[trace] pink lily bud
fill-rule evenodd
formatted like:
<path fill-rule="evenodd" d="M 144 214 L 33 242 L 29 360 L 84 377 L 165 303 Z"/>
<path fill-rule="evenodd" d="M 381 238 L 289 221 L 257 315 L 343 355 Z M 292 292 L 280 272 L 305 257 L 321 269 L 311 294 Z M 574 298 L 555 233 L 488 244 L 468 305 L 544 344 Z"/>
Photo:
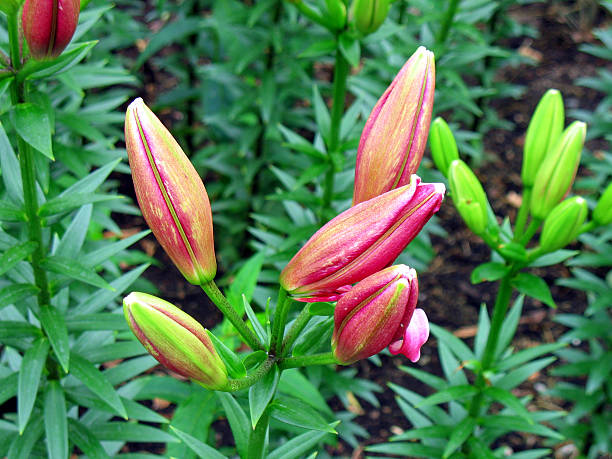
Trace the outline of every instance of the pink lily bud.
<path fill-rule="evenodd" d="M 78 22 L 80 7 L 80 0 L 25 0 L 22 15 L 22 27 L 31 55 L 36 59 L 54 58 L 60 55 L 69 43 L 73 36 Z"/>
<path fill-rule="evenodd" d="M 143 293 L 133 292 L 124 299 L 124 313 L 129 326 L 138 339 L 152 356 L 168 369 L 193 380 L 205 387 L 214 390 L 224 390 L 228 384 L 227 370 L 205 329 L 193 318 L 170 303 L 154 296 Z"/>
<path fill-rule="evenodd" d="M 336 306 L 334 316 L 334 332 L 332 338 L 332 350 L 339 363 L 349 364 L 376 354 L 388 346 L 397 354 L 401 352 L 416 363 L 420 355 L 420 347 L 427 340 L 411 340 L 408 331 L 410 327 L 418 298 L 418 285 L 416 271 L 404 265 L 396 265 L 378 272 L 361 281 L 347 293 L 341 297 Z M 428 325 L 425 329 L 428 335 Z"/>
<path fill-rule="evenodd" d="M 409 185 L 390 191 L 368 201 L 356 205 L 337 216 L 317 231 L 285 267 L 280 276 L 280 282 L 283 288 L 303 301 L 332 301 L 338 299 L 347 287 L 390 265 L 419 232 L 426 223 L 439 208 L 445 191 L 444 185 L 439 183 L 421 183 L 419 177 L 414 175 Z"/>
<path fill-rule="evenodd" d="M 125 126 L 126 146 L 137 198 L 144 217 L 157 239 L 179 270 L 190 283 L 200 285 L 213 279 L 216 273 L 216 262 L 214 248 L 212 217 L 209 199 L 203 183 L 197 172 L 177 142 L 150 109 L 138 97 L 127 109 Z"/>
<path fill-rule="evenodd" d="M 358 149 L 354 190 L 353 205 L 363 202 L 388 191 L 408 184 L 412 174 L 416 173 L 425 149 L 431 121 L 435 84 L 435 69 L 434 54 L 421 46 L 405 64 L 376 104 L 369 117 L 362 133 Z"/>

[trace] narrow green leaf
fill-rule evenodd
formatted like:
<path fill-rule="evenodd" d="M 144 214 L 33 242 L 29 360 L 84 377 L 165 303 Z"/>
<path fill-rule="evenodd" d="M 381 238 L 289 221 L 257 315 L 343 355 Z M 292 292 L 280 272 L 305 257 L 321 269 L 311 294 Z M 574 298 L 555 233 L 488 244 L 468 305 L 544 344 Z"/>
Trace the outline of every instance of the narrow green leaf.
<path fill-rule="evenodd" d="M 317 125 L 321 134 L 327 145 L 329 145 L 330 134 L 331 126 L 331 121 L 329 112 L 326 104 L 321 96 L 317 85 L 313 85 L 313 104 L 315 112 L 315 117 Z"/>
<path fill-rule="evenodd" d="M 517 415 L 523 418 L 529 423 L 533 423 L 529 413 L 519 399 L 510 392 L 501 388 L 493 386 L 488 386 L 484 391 L 485 395 L 496 401 L 500 402 L 505 405 Z"/>
<path fill-rule="evenodd" d="M 484 351 L 490 328 L 490 320 L 488 314 L 486 305 L 483 302 L 480 309 L 478 325 L 477 332 L 474 341 L 474 348 L 477 359 L 482 359 Z"/>
<path fill-rule="evenodd" d="M 136 442 L 143 443 L 175 443 L 180 441 L 175 436 L 171 435 L 160 429 L 153 427 L 141 424 L 130 423 L 118 421 L 119 422 L 108 422 L 97 424 L 91 427 L 93 432 L 99 440 L 106 441 Z"/>
<path fill-rule="evenodd" d="M 227 457 L 220 453 L 214 448 L 206 444 L 194 437 L 184 432 L 183 432 L 172 426 L 170 426 L 173 432 L 201 459 L 227 459 Z"/>
<path fill-rule="evenodd" d="M 9 249 L 0 256 L 0 275 L 2 275 L 10 270 L 18 263 L 33 253 L 37 246 L 37 243 L 33 241 L 26 241 Z"/>
<path fill-rule="evenodd" d="M 86 454 L 89 459 L 108 459 L 109 457 L 100 442 L 92 432 L 84 425 L 75 419 L 69 418 L 68 420 L 68 424 L 70 440 L 82 451 Z"/>
<path fill-rule="evenodd" d="M 14 284 L 7 286 L 0 290 L 0 310 L 4 307 L 18 302 L 28 297 L 35 295 L 39 292 L 39 289 L 35 286 L 31 284 Z"/>
<path fill-rule="evenodd" d="M 317 445 L 325 436 L 329 435 L 329 433 L 324 431 L 309 431 L 295 437 L 283 444 L 275 450 L 268 454 L 268 459 L 293 459 L 301 457 Z M 338 421 L 329 425 L 332 429 L 340 423 Z"/>
<path fill-rule="evenodd" d="M 226 366 L 230 377 L 237 379 L 244 378 L 247 374 L 245 366 L 239 356 L 237 355 L 218 338 L 213 334 L 210 330 L 206 329 L 207 334 L 211 339 L 216 350 Z"/>
<path fill-rule="evenodd" d="M 105 194 L 87 193 L 76 193 L 68 195 L 59 195 L 53 198 L 41 205 L 38 212 L 41 217 L 47 217 L 68 212 L 88 204 L 112 200 L 123 199 L 123 196 Z"/>
<path fill-rule="evenodd" d="M 48 455 L 49 459 L 66 459 L 68 456 L 68 434 L 66 410 L 66 406 L 64 392 L 60 384 L 57 380 L 50 380 L 47 386 L 44 405 L 44 418 Z"/>
<path fill-rule="evenodd" d="M 27 322 L 21 321 L 0 321 L 0 343 L 4 338 L 9 338 L 36 337 L 34 338 L 42 337 L 42 333 L 41 329 Z"/>
<path fill-rule="evenodd" d="M 268 346 L 269 342 L 269 336 L 261 324 L 251 306 L 245 295 L 242 295 L 243 307 L 249 320 L 259 340 L 259 342 L 264 344 L 264 346 Z"/>
<path fill-rule="evenodd" d="M 391 442 L 369 446 L 365 448 L 366 451 L 379 453 L 400 455 L 404 457 L 419 458 L 417 457 L 434 458 L 441 458 L 443 454 L 443 450 L 442 449 L 418 443 L 408 442 Z"/>
<path fill-rule="evenodd" d="M 441 391 L 437 392 L 418 403 L 415 407 L 420 408 L 431 405 L 435 405 L 475 395 L 479 391 L 476 387 L 468 385 L 462 385 L 460 386 L 453 386 Z"/>
<path fill-rule="evenodd" d="M 520 292 L 539 300 L 551 307 L 556 309 L 556 305 L 553 300 L 548 286 L 544 280 L 534 275 L 527 273 L 518 273 L 516 277 L 512 279 L 512 285 L 520 291 Z"/>
<path fill-rule="evenodd" d="M 272 404 L 272 417 L 283 423 L 298 426 L 310 430 L 317 430 L 335 434 L 337 433 L 320 414 L 311 407 L 298 399 L 281 396 L 276 398 Z"/>
<path fill-rule="evenodd" d="M 443 390 L 447 388 L 448 384 L 445 380 L 426 371 L 421 370 L 413 367 L 400 366 L 399 368 L 403 371 L 409 374 L 420 381 L 433 388 L 437 390 Z"/>
<path fill-rule="evenodd" d="M 2 177 L 8 196 L 13 202 L 21 204 L 23 203 L 23 190 L 19 163 L 1 122 L 0 123 L 0 169 L 2 172 Z"/>
<path fill-rule="evenodd" d="M 251 428 L 250 423 L 246 415 L 238 403 L 231 394 L 218 391 L 216 393 L 223 406 L 224 411 L 227 417 L 234 439 L 240 457 L 246 457 L 248 449 L 248 441 Z"/>
<path fill-rule="evenodd" d="M 501 378 L 496 384 L 497 387 L 508 390 L 512 389 L 520 384 L 532 375 L 539 371 L 541 369 L 547 366 L 557 359 L 554 357 L 551 357 L 533 361 L 517 368 Z"/>
<path fill-rule="evenodd" d="M 446 344 L 453 354 L 457 356 L 461 361 L 466 361 L 475 359 L 474 355 L 467 345 L 460 339 L 446 330 L 434 324 L 430 324 L 431 331 L 438 339 Z"/>
<path fill-rule="evenodd" d="M 37 395 L 43 368 L 46 360 L 49 349 L 49 343 L 47 339 L 43 337 L 33 343 L 32 347 L 27 350 L 23 358 L 19 374 L 17 395 L 18 403 L 18 424 L 20 435 L 22 435 L 29 420 Z"/>
<path fill-rule="evenodd" d="M 497 357 L 503 353 L 510 344 L 512 339 L 515 335 L 522 312 L 524 297 L 523 295 L 519 295 L 503 322 L 497 344 L 497 347 L 494 355 Z"/>
<path fill-rule="evenodd" d="M 445 459 L 447 458 L 463 444 L 472 433 L 476 424 L 476 420 L 470 417 L 466 417 L 454 427 L 445 449 L 442 456 Z"/>
<path fill-rule="evenodd" d="M 86 266 L 94 267 L 108 260 L 109 258 L 127 248 L 146 236 L 152 232 L 149 230 L 145 230 L 121 240 L 108 244 L 106 244 L 99 249 L 90 252 L 83 256 L 83 261 Z"/>
<path fill-rule="evenodd" d="M 567 346 L 568 343 L 558 342 L 538 346 L 522 350 L 510 356 L 506 359 L 500 362 L 497 366 L 497 371 L 505 371 L 511 368 L 517 367 L 538 357 L 545 354 L 550 353 Z"/>
<path fill-rule="evenodd" d="M 87 360 L 75 353 L 71 353 L 70 357 L 71 367 L 71 374 L 81 381 L 87 387 L 103 401 L 109 406 L 120 416 L 127 419 L 127 414 L 123 405 L 118 395 L 111 384 L 101 372 L 92 364 Z"/>
<path fill-rule="evenodd" d="M 22 207 L 18 207 L 10 201 L 6 200 L 0 202 L 0 221 L 9 222 L 23 222 L 27 221 L 27 218 L 25 212 Z"/>
<path fill-rule="evenodd" d="M 339 38 L 339 47 L 342 54 L 346 59 L 352 67 L 358 67 L 360 63 L 360 43 L 358 39 L 353 37 L 348 33 L 342 33 Z"/>
<path fill-rule="evenodd" d="M 316 409 L 332 417 L 333 413 L 324 398 L 310 380 L 301 373 L 298 368 L 283 371 L 280 380 L 278 388 L 279 392 L 296 397 Z"/>
<path fill-rule="evenodd" d="M 53 306 L 48 305 L 46 306 L 41 306 L 39 317 L 41 324 L 50 342 L 52 348 L 60 364 L 67 374 L 69 370 L 70 346 L 69 348 L 68 332 L 64 320 L 64 316 Z"/>
<path fill-rule="evenodd" d="M 37 443 L 43 432 L 44 427 L 42 417 L 34 417 L 28 425 L 28 427 L 21 435 L 14 435 L 14 439 L 7 454 L 7 459 L 30 459 L 32 458 L 31 454 L 32 450 Z"/>
<path fill-rule="evenodd" d="M 67 196 L 75 194 L 84 194 L 93 193 L 107 178 L 117 165 L 121 162 L 121 158 L 113 160 L 101 167 L 97 169 L 82 179 L 81 179 L 63 191 L 59 196 Z"/>
<path fill-rule="evenodd" d="M 41 264 L 47 270 L 97 287 L 107 289 L 111 291 L 115 289 L 101 277 L 93 271 L 76 260 L 55 256 L 50 256 L 43 260 Z"/>
<path fill-rule="evenodd" d="M 187 17 L 168 23 L 160 30 L 155 33 L 145 49 L 139 56 L 134 65 L 135 70 L 139 68 L 151 57 L 158 51 L 164 47 L 171 44 L 180 43 L 183 38 L 202 30 L 204 25 L 202 19 L 198 17 Z"/>
<path fill-rule="evenodd" d="M 489 262 L 480 265 L 475 268 L 472 272 L 470 277 L 471 283 L 476 284 L 483 282 L 490 282 L 498 280 L 505 276 L 509 271 L 509 267 L 503 263 L 493 262 Z"/>
<path fill-rule="evenodd" d="M 262 378 L 249 389 L 249 404 L 252 428 L 254 429 L 269 403 L 276 392 L 280 376 L 280 372 L 275 364 L 272 369 Z"/>
<path fill-rule="evenodd" d="M 331 39 L 327 40 L 316 40 L 311 44 L 303 51 L 297 56 L 303 58 L 310 58 L 322 56 L 327 56 L 331 54 L 336 48 L 336 42 Z"/>
<path fill-rule="evenodd" d="M 11 114 L 11 119 L 16 130 L 20 137 L 26 142 L 49 159 L 54 160 L 51 141 L 51 127 L 47 113 L 42 107 L 31 103 L 22 103 L 15 106 L 14 110 Z"/>
<path fill-rule="evenodd" d="M 251 301 L 252 297 L 265 256 L 262 251 L 250 257 L 237 273 L 232 283 L 226 293 L 228 299 L 235 309 L 241 314 L 244 312 L 243 305 L 242 294 L 246 296 L 247 301 Z"/>
<path fill-rule="evenodd" d="M 91 218 L 93 207 L 91 204 L 87 204 L 81 207 L 72 220 L 70 224 L 61 238 L 59 243 L 56 248 L 54 254 L 66 258 L 76 258 L 85 240 Z"/>
<path fill-rule="evenodd" d="M 498 414 L 500 415 L 488 415 L 480 418 L 480 425 L 487 428 L 498 429 L 504 432 L 518 431 L 532 433 L 544 436 L 558 440 L 562 440 L 565 438 L 562 435 L 543 425 L 535 423 L 529 423 L 522 418 L 523 417 Z"/>
<path fill-rule="evenodd" d="M 568 250 L 563 249 L 550 253 L 546 254 L 538 258 L 528 266 L 533 267 L 543 267 L 557 264 L 562 262 L 580 253 L 580 251 L 574 250 Z"/>
<path fill-rule="evenodd" d="M 71 45 L 58 58 L 50 60 L 37 60 L 29 59 L 22 69 L 19 74 L 19 80 L 30 79 L 36 79 L 45 78 L 50 76 L 67 70 L 75 65 L 85 57 L 89 51 L 98 41 L 90 41 Z"/>
<path fill-rule="evenodd" d="M 0 405 L 17 394 L 18 380 L 18 373 L 16 372 L 4 378 L 0 379 Z"/>
<path fill-rule="evenodd" d="M 200 441 L 206 443 L 210 437 L 211 429 L 211 424 L 218 418 L 219 404 L 214 392 L 207 390 L 196 385 L 192 385 L 192 393 L 187 399 L 179 403 L 173 415 L 172 420 L 171 427 L 179 430 L 183 433 L 188 434 Z M 188 458 L 192 456 L 187 445 L 184 442 L 179 444 L 171 444 L 167 446 L 166 454 L 171 457 L 182 458 Z"/>
<path fill-rule="evenodd" d="M 66 327 L 69 331 L 74 332 L 88 331 L 109 330 L 118 331 L 129 330 L 123 314 L 99 313 L 93 313 L 95 314 L 70 315 L 65 318 Z"/>

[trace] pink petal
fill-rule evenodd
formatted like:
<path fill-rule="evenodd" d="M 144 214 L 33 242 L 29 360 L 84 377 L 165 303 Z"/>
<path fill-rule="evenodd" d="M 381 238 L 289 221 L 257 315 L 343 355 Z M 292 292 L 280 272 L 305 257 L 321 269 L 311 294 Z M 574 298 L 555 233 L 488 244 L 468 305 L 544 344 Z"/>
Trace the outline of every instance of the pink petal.
<path fill-rule="evenodd" d="M 427 340 L 429 336 L 429 327 L 428 320 L 425 313 L 422 309 L 416 309 L 408 326 L 405 331 L 403 341 L 399 340 L 394 342 L 389 345 L 389 350 L 393 355 L 402 354 L 413 362 L 417 362 L 420 357 L 420 348 Z"/>

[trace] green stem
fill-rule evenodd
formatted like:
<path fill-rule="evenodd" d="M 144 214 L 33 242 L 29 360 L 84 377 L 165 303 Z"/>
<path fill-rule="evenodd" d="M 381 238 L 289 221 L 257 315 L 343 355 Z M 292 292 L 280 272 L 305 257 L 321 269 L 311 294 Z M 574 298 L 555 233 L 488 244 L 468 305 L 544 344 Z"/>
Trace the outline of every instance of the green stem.
<path fill-rule="evenodd" d="M 443 20 L 442 26 L 441 27 L 436 38 L 436 43 L 439 45 L 443 45 L 446 41 L 460 2 L 459 0 L 450 0 L 450 3 Z"/>
<path fill-rule="evenodd" d="M 511 269 L 506 276 L 502 278 L 495 302 L 491 324 L 481 363 L 481 367 L 477 377 L 476 384 L 479 390 L 472 401 L 470 408 L 469 415 L 473 417 L 478 416 L 480 411 L 483 397 L 483 390 L 486 385 L 484 374 L 489 369 L 494 360 L 498 345 L 500 331 L 508 309 L 512 292 L 511 279 L 515 273 L 515 269 Z"/>
<path fill-rule="evenodd" d="M 45 255 L 42 233 L 42 223 L 38 214 L 38 203 L 34 157 L 35 153 L 27 142 L 18 135 L 17 144 L 18 142 L 19 162 L 23 188 L 24 208 L 26 214 L 29 240 L 36 242 L 37 246 L 31 256 L 31 263 L 36 287 L 40 290 L 37 296 L 39 307 L 49 306 L 51 297 L 47 274 L 41 265 Z M 8 15 L 7 20 L 11 58 L 12 64 L 15 70 L 19 70 L 21 66 L 19 47 L 18 13 Z M 15 79 L 11 86 L 11 98 L 13 106 L 27 101 L 27 88 L 24 82 L 18 83 Z"/>
<path fill-rule="evenodd" d="M 201 285 L 201 287 L 207 295 L 224 315 L 232 324 L 247 344 L 254 350 L 265 350 L 264 346 L 259 341 L 255 335 L 239 315 L 223 294 L 218 288 L 213 280 L 209 282 Z"/>
<path fill-rule="evenodd" d="M 249 387 L 253 385 L 257 382 L 269 372 L 273 367 L 276 362 L 276 358 L 270 357 L 262 364 L 251 374 L 243 378 L 239 379 L 229 379 L 228 384 L 228 391 L 235 392 Z"/>
<path fill-rule="evenodd" d="M 329 208 L 333 197 L 335 168 L 333 157 L 338 151 L 340 140 L 340 130 L 342 118 L 344 112 L 346 93 L 346 85 L 350 67 L 338 46 L 336 53 L 333 86 L 333 96 L 330 125 L 330 136 L 328 148 L 328 157 L 330 164 L 325 176 L 324 187 L 323 202 L 321 215 L 325 215 L 325 210 Z"/>
<path fill-rule="evenodd" d="M 295 368 L 314 365 L 337 364 L 337 362 L 335 358 L 331 352 L 323 353 L 302 356 L 290 357 L 281 359 L 278 364 L 281 371 L 287 369 L 291 368 Z"/>
<path fill-rule="evenodd" d="M 283 341 L 281 349 L 281 356 L 286 355 L 290 351 L 291 347 L 301 332 L 311 319 L 310 310 L 310 304 L 307 303 L 296 319 L 287 333 Z"/>
<path fill-rule="evenodd" d="M 524 189 L 522 201 L 518 213 L 515 226 L 514 240 L 516 241 L 520 239 L 523 234 L 523 232 L 526 222 L 528 216 L 531 198 L 532 190 L 531 186 Z"/>
<path fill-rule="evenodd" d="M 280 355 L 282 341 L 289 308 L 292 301 L 287 295 L 287 291 L 281 286 L 279 291 L 273 323 L 271 342 L 270 350 L 276 355 Z"/>
<path fill-rule="evenodd" d="M 534 218 L 530 222 L 525 232 L 525 234 L 521 237 L 520 242 L 521 244 L 525 245 L 530 241 L 537 231 L 541 224 L 542 220 Z"/>
<path fill-rule="evenodd" d="M 264 457 L 267 436 L 270 418 L 270 406 L 268 405 L 254 428 L 250 433 L 248 441 L 248 446 L 247 459 L 263 459 Z"/>
<path fill-rule="evenodd" d="M 580 230 L 580 234 L 591 231 L 592 230 L 598 226 L 599 226 L 598 223 L 593 220 L 583 225 Z"/>

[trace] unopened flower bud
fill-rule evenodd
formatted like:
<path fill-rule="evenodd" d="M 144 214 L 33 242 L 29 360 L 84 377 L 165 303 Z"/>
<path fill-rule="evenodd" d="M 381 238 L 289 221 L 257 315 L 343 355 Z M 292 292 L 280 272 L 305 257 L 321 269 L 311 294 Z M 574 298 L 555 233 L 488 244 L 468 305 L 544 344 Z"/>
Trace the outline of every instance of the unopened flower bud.
<path fill-rule="evenodd" d="M 418 285 L 416 271 L 403 264 L 389 267 L 370 276 L 361 281 L 341 297 L 336 306 L 334 314 L 334 331 L 332 339 L 332 350 L 339 363 L 348 364 L 374 355 L 389 346 L 394 354 L 402 353 L 415 363 L 419 359 L 421 346 L 427 340 L 429 328 L 427 321 L 419 326 L 419 333 L 408 332 L 418 298 Z M 413 339 L 418 335 L 421 339 Z"/>
<path fill-rule="evenodd" d="M 205 329 L 194 319 L 170 303 L 154 296 L 143 293 L 133 292 L 124 299 L 124 313 L 127 321 L 132 331 L 151 355 L 167 368 L 181 375 L 191 379 L 205 387 L 214 390 L 225 390 L 228 384 L 227 370 Z"/>
<path fill-rule="evenodd" d="M 35 59 L 55 58 L 60 55 L 69 43 L 76 29 L 80 10 L 80 0 L 25 0 L 22 13 L 22 29 L 31 54 Z"/>
<path fill-rule="evenodd" d="M 435 66 L 433 53 L 421 46 L 405 64 L 376 104 L 367 120 L 360 139 L 357 156 L 353 202 L 355 204 L 366 201 L 388 191 L 408 184 L 412 175 L 417 171 L 425 149 L 431 121 L 435 84 Z"/>
<path fill-rule="evenodd" d="M 169 132 L 139 97 L 128 106 L 125 125 L 126 146 L 138 203 L 145 219 L 159 242 L 177 267 L 190 283 L 200 285 L 213 279 L 216 271 L 211 208 L 206 190 L 200 177 L 181 148 Z"/>
<path fill-rule="evenodd" d="M 480 182 L 476 176 L 466 163 L 461 160 L 455 160 L 451 164 L 448 170 L 448 179 L 453 201 L 459 213 L 470 229 L 477 235 L 482 235 L 487 227 L 488 219 L 488 201 L 484 190 Z"/>
<path fill-rule="evenodd" d="M 532 187 L 537 179 L 538 170 L 543 160 L 556 144 L 560 137 L 563 130 L 564 122 L 564 109 L 562 95 L 557 89 L 549 89 L 540 100 L 533 114 L 528 127 L 525 139 L 521 177 L 524 187 Z"/>
<path fill-rule="evenodd" d="M 351 16 L 357 30 L 363 34 L 366 35 L 373 33 L 382 25 L 386 18 L 390 7 L 390 0 L 353 0 L 351 7 Z"/>
<path fill-rule="evenodd" d="M 540 244 L 542 249 L 547 252 L 551 252 L 562 248 L 571 242 L 580 234 L 580 230 L 587 216 L 588 212 L 587 202 L 582 197 L 573 197 L 562 202 L 553 208 L 549 215 L 545 219 L 540 240 Z"/>
<path fill-rule="evenodd" d="M 592 217 L 595 222 L 599 225 L 606 225 L 612 222 L 612 183 L 610 183 L 600 198 L 593 212 Z"/>
<path fill-rule="evenodd" d="M 444 194 L 445 188 L 443 184 L 420 183 L 418 176 L 414 176 L 410 184 L 383 194 L 370 200 L 354 206 L 333 219 L 316 232 L 281 272 L 280 282 L 284 289 L 297 296 L 299 300 L 308 301 L 336 300 L 347 287 L 390 265 L 419 232 L 425 224 L 439 208 Z"/>
<path fill-rule="evenodd" d="M 448 169 L 453 160 L 459 159 L 458 148 L 453 134 L 445 120 L 438 116 L 432 123 L 429 136 L 429 142 L 433 160 L 437 168 L 445 177 L 448 176 Z"/>
<path fill-rule="evenodd" d="M 336 30 L 344 29 L 346 22 L 347 14 L 346 10 L 346 6 L 342 0 L 326 0 L 326 5 L 328 16 L 330 22 Z"/>
<path fill-rule="evenodd" d="M 530 205 L 530 210 L 533 217 L 539 219 L 544 219 L 569 191 L 573 182 L 579 165 L 581 153 L 586 135 L 586 123 L 575 121 L 567 127 L 554 147 L 547 155 L 538 169 Z"/>

